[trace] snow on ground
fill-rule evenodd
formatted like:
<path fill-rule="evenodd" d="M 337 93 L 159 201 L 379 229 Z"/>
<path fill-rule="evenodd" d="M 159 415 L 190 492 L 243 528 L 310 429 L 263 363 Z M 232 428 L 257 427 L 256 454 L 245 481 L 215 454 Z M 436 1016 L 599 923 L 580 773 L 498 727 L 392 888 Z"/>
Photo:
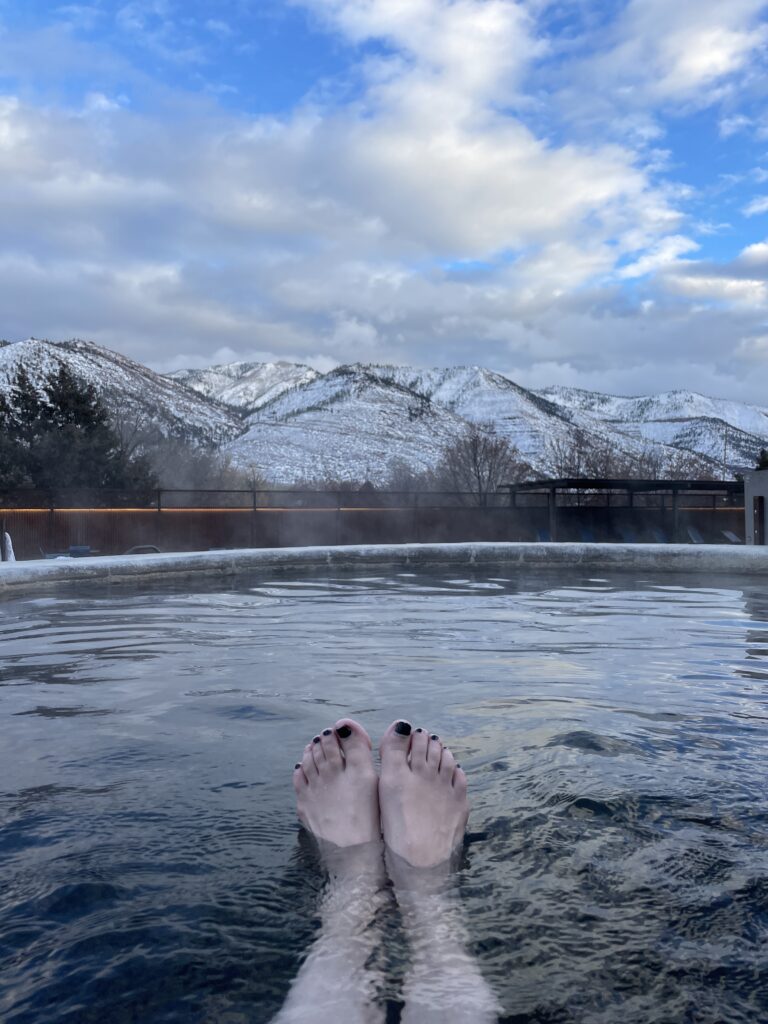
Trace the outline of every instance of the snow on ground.
<path fill-rule="evenodd" d="M 182 385 L 106 348 L 78 340 L 56 343 L 32 339 L 0 347 L 0 390 L 7 391 L 10 380 L 21 366 L 39 387 L 45 377 L 65 364 L 80 378 L 93 385 L 109 407 L 121 410 L 129 417 L 141 412 L 165 433 L 183 432 L 201 440 L 218 442 L 229 439 L 242 430 L 242 423 L 233 412 L 206 399 Z"/>

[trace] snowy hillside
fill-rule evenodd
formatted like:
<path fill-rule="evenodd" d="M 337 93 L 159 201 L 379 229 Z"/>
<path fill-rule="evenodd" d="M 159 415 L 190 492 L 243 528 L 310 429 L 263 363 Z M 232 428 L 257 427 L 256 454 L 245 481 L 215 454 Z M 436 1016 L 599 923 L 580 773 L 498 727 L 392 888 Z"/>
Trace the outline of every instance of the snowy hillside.
<path fill-rule="evenodd" d="M 694 392 L 677 390 L 649 396 L 624 397 L 608 395 L 573 388 L 551 387 L 536 392 L 542 397 L 560 406 L 585 412 L 596 418 L 612 422 L 641 422 L 688 419 L 707 419 L 724 421 L 739 430 L 759 436 L 768 437 L 768 409 L 728 400 L 712 398 Z"/>
<path fill-rule="evenodd" d="M 543 398 L 556 404 L 564 411 L 588 416 L 629 434 L 702 454 L 721 464 L 724 460 L 729 466 L 736 467 L 754 464 L 760 449 L 768 446 L 768 409 L 733 401 L 707 397 L 694 392 L 677 390 L 650 396 L 623 397 L 570 388 L 551 387 L 536 392 Z"/>
<path fill-rule="evenodd" d="M 545 450 L 549 441 L 568 436 L 571 430 L 567 417 L 561 410 L 502 376 L 479 367 L 461 367 L 420 371 L 405 367 L 370 366 L 365 370 L 383 382 L 391 382 L 424 396 L 433 406 L 447 409 L 464 420 L 474 422 L 492 422 L 499 433 L 516 446 L 525 460 L 535 464 L 546 461 Z"/>
<path fill-rule="evenodd" d="M 275 485 L 307 480 L 363 480 L 384 484 L 394 466 L 403 463 L 416 472 L 435 467 L 444 446 L 452 442 L 468 422 L 489 422 L 515 445 L 536 476 L 555 475 L 576 435 L 584 450 L 637 457 L 650 450 L 657 454 L 662 468 L 674 464 L 681 450 L 701 454 L 717 472 L 725 461 L 730 468 L 754 464 L 759 448 L 768 447 L 768 409 L 677 391 L 654 396 L 626 398 L 559 387 L 534 392 L 482 367 L 421 369 L 375 365 L 342 366 L 324 375 L 297 363 L 236 363 L 162 376 L 121 355 L 84 341 L 54 342 L 32 340 L 0 346 L 0 392 L 20 365 L 37 381 L 61 363 L 94 385 L 111 408 L 141 414 L 167 434 L 182 434 L 197 441 L 218 443 L 237 465 L 252 467 Z"/>
<path fill-rule="evenodd" d="M 197 441 L 218 443 L 230 439 L 242 430 L 242 422 L 231 410 L 205 399 L 182 384 L 160 375 L 138 363 L 100 346 L 82 341 L 53 342 L 31 339 L 0 347 L 0 390 L 6 391 L 18 368 L 22 365 L 34 383 L 38 382 L 64 364 L 80 378 L 93 385 L 111 410 L 120 410 L 129 416 L 140 414 L 160 429 L 164 435 L 179 434 Z"/>
<path fill-rule="evenodd" d="M 357 364 L 341 367 L 301 387 L 292 388 L 247 418 L 248 431 L 225 447 L 237 464 L 255 466 L 268 478 L 291 482 L 324 478 L 368 480 L 381 485 L 387 481 L 393 466 L 402 461 L 417 471 L 434 468 L 445 445 L 455 439 L 468 422 L 489 422 L 519 450 L 521 458 L 530 464 L 537 475 L 553 474 L 553 447 L 568 448 L 577 425 L 587 446 L 638 457 L 650 444 L 642 438 L 623 433 L 585 415 L 568 412 L 499 375 L 477 366 L 419 371 L 408 368 Z M 662 444 L 658 446 L 662 459 L 671 460 L 678 453 Z"/>
<path fill-rule="evenodd" d="M 168 375 L 172 379 L 182 383 L 208 398 L 224 403 L 239 410 L 250 412 L 273 400 L 287 390 L 310 383 L 321 375 L 309 366 L 280 361 L 275 363 L 241 362 L 219 365 L 197 370 L 180 370 Z"/>
<path fill-rule="evenodd" d="M 287 483 L 303 480 L 341 479 L 356 480 L 368 479 L 375 483 L 383 483 L 396 463 L 401 460 L 417 471 L 433 467 L 442 448 L 462 429 L 463 421 L 451 411 L 438 405 L 432 406 L 411 390 L 392 382 L 382 382 L 365 367 L 352 366 L 339 368 L 301 387 L 288 391 L 248 418 L 246 432 L 224 448 L 242 466 L 254 465 L 269 478 Z"/>

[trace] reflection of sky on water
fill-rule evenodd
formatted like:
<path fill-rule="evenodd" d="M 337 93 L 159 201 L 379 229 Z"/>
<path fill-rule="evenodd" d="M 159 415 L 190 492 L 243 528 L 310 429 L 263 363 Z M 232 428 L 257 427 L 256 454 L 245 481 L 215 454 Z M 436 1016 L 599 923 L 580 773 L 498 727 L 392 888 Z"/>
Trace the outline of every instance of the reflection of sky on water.
<path fill-rule="evenodd" d="M 265 1022 L 290 981 L 311 925 L 319 878 L 298 851 L 288 774 L 306 738 L 344 713 L 360 716 L 375 736 L 402 713 L 444 735 L 470 774 L 474 804 L 461 885 L 476 952 L 514 1020 L 615 1021 L 618 1005 L 623 1023 L 688 1019 L 690 1006 L 711 1007 L 713 1020 L 754 1021 L 759 1000 L 766 822 L 763 749 L 768 675 L 768 590 L 745 580 L 663 577 L 663 583 L 510 573 L 510 578 L 421 576 L 276 578 L 194 592 L 66 589 L 60 597 L 7 602 L 0 609 L 0 707 L 5 735 L 0 757 L 0 849 L 5 896 L 0 908 L 0 951 L 23 1016 L 63 1023 L 85 989 L 99 1021 L 140 1003 L 149 1020 L 208 1021 L 203 1006 Z"/>

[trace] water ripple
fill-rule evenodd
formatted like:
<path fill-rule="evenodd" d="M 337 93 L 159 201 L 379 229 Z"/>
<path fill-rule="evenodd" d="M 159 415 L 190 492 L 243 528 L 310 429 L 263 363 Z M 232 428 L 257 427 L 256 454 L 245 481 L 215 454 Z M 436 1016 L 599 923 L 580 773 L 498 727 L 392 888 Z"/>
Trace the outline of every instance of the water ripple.
<path fill-rule="evenodd" d="M 5 726 L 0 761 L 0 1015 L 6 1024 L 102 1024 L 106 1020 L 164 1024 L 266 1024 L 278 1008 L 317 925 L 315 908 L 324 882 L 311 848 L 295 829 L 290 768 L 308 737 L 341 715 L 359 715 L 375 735 L 403 713 L 447 737 L 470 775 L 474 807 L 458 884 L 475 955 L 504 1005 L 502 1024 L 743 1024 L 768 1020 L 768 802 L 764 781 L 764 732 L 768 711 L 768 588 L 752 581 L 665 577 L 663 582 L 544 573 L 503 574 L 497 569 L 488 575 L 286 576 L 184 591 L 66 590 L 66 597 L 7 601 L 0 612 L 0 710 Z M 382 995 L 396 1021 L 404 956 L 393 904 L 379 922 L 393 949 Z"/>

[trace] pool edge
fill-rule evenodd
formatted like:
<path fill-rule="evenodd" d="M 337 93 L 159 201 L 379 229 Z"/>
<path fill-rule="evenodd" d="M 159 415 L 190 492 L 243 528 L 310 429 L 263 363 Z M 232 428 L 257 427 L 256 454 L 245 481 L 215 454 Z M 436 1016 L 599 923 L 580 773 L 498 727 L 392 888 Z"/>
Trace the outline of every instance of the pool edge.
<path fill-rule="evenodd" d="M 214 551 L 0 563 L 0 592 L 19 592 L 55 583 L 88 582 L 128 583 L 173 577 L 232 576 L 261 569 L 276 571 L 298 568 L 352 568 L 356 566 L 394 565 L 402 568 L 444 565 L 471 566 L 490 564 L 515 566 L 568 567 L 620 570 L 651 570 L 655 572 L 703 572 L 753 575 L 768 574 L 768 547 L 717 545 L 696 546 L 681 544 L 493 543 L 373 545 L 223 550 Z"/>

